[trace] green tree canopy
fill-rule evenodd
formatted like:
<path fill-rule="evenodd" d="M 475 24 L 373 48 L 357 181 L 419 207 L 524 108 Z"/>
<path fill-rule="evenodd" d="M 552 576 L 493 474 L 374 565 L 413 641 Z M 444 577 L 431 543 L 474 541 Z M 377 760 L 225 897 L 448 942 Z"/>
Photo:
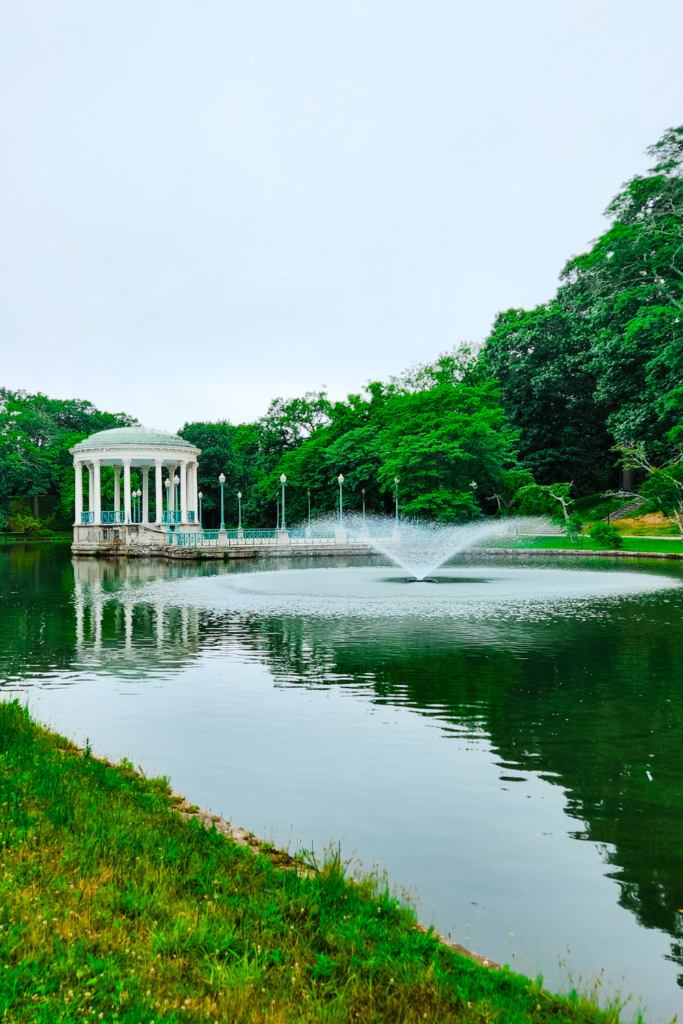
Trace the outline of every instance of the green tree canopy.
<path fill-rule="evenodd" d="M 647 174 L 634 176 L 610 203 L 606 212 L 612 223 L 587 252 L 570 260 L 563 269 L 557 297 L 531 311 L 510 310 L 498 316 L 482 357 L 487 372 L 500 383 L 504 406 L 512 423 L 521 429 L 520 453 L 525 465 L 545 484 L 557 479 L 572 479 L 580 494 L 601 489 L 614 479 L 613 443 L 635 438 L 645 441 L 653 452 L 663 452 L 680 431 L 680 415 L 683 403 L 683 127 L 670 129 L 648 152 L 656 162 Z"/>
<path fill-rule="evenodd" d="M 0 506 L 6 510 L 10 495 L 48 495 L 59 499 L 58 514 L 68 521 L 73 517 L 74 483 L 73 462 L 68 449 L 92 433 L 114 427 L 135 425 L 138 421 L 124 413 L 103 413 L 88 401 L 76 399 L 65 400 L 53 399 L 40 393 L 34 394 L 0 388 Z"/>

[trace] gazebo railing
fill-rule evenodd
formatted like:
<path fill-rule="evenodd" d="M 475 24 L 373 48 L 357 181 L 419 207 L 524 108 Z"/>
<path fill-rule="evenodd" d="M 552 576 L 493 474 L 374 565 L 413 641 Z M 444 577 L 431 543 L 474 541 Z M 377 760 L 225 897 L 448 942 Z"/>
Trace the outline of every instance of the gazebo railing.
<path fill-rule="evenodd" d="M 242 543 L 254 545 L 257 543 L 277 543 L 278 534 L 278 530 L 252 530 L 250 531 L 230 531 L 235 537 L 237 543 L 240 543 L 239 533 L 242 533 Z"/>
<path fill-rule="evenodd" d="M 287 532 L 289 536 L 290 543 L 299 544 L 313 544 L 328 543 L 336 539 L 335 530 L 311 529 L 297 528 L 299 529 L 289 529 Z"/>
<path fill-rule="evenodd" d="M 171 545 L 175 542 L 176 546 L 183 547 L 196 547 L 211 546 L 216 547 L 218 544 L 218 531 L 198 531 L 194 532 L 184 533 L 177 532 L 169 535 L 169 542 Z"/>
<path fill-rule="evenodd" d="M 94 511 L 81 512 L 81 524 L 94 524 L 95 519 L 95 515 Z"/>
<path fill-rule="evenodd" d="M 104 524 L 124 524 L 124 511 L 115 510 L 111 511 L 101 511 L 101 522 Z"/>
<path fill-rule="evenodd" d="M 181 510 L 164 510 L 162 514 L 162 521 L 165 523 L 179 523 L 181 520 Z"/>

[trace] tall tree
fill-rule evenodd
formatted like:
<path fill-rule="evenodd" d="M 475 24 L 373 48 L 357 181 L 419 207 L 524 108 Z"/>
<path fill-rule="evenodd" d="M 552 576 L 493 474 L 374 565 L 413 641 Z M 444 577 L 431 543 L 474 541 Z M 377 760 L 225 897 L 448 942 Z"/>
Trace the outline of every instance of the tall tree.
<path fill-rule="evenodd" d="M 655 453 L 664 453 L 679 431 L 683 398 L 683 127 L 669 129 L 648 152 L 656 161 L 651 170 L 628 181 L 605 211 L 612 223 L 587 252 L 570 260 L 563 270 L 556 298 L 532 311 L 510 310 L 498 316 L 483 353 L 483 365 L 501 385 L 504 406 L 513 424 L 521 428 L 520 455 L 542 484 L 558 479 L 573 480 L 579 494 L 617 483 L 612 445 L 638 437 Z"/>

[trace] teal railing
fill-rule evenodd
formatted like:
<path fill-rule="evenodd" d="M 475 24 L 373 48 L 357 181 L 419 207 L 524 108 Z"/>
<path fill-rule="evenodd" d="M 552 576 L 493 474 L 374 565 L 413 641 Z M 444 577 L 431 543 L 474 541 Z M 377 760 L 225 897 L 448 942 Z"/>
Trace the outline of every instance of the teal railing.
<path fill-rule="evenodd" d="M 196 531 L 187 533 L 176 532 L 169 535 L 169 543 L 181 547 L 189 547 L 218 546 L 218 531 Z"/>
<path fill-rule="evenodd" d="M 165 523 L 179 523 L 181 520 L 181 510 L 165 510 L 162 514 L 162 521 Z"/>
<path fill-rule="evenodd" d="M 81 512 L 81 524 L 94 524 L 95 515 L 94 511 L 90 511 L 86 512 Z"/>
<path fill-rule="evenodd" d="M 113 510 L 115 511 L 101 511 L 101 522 L 104 524 L 124 524 L 124 511 Z"/>

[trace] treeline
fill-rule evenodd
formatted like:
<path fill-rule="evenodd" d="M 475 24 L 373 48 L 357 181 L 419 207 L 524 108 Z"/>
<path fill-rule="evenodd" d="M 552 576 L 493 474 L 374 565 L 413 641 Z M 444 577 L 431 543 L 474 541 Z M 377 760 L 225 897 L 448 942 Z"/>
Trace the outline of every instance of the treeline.
<path fill-rule="evenodd" d="M 376 512 L 392 512 L 396 485 L 403 516 L 451 521 L 512 512 L 552 512 L 567 522 L 571 517 L 573 499 L 610 490 L 639 490 L 683 526 L 683 474 L 681 461 L 683 380 L 683 127 L 670 130 L 648 151 L 655 161 L 652 170 L 629 181 L 608 206 L 609 227 L 586 254 L 571 259 L 563 269 L 556 297 L 530 311 L 515 309 L 501 312 L 481 349 L 462 347 L 385 382 L 373 382 L 344 401 L 330 402 L 324 391 L 272 403 L 266 415 L 253 423 L 187 422 L 179 433 L 202 449 L 199 481 L 206 525 L 217 525 L 220 505 L 219 473 L 225 473 L 226 522 L 237 523 L 237 491 L 243 494 L 243 521 L 250 526 L 275 526 L 282 473 L 287 477 L 288 522 L 305 519 L 310 501 L 313 515 L 333 510 L 338 502 L 338 475 L 343 474 L 345 507 Z M 74 480 L 67 448 L 94 431 L 136 422 L 124 414 L 104 414 L 85 401 L 60 402 L 41 396 L 0 390 L 0 507 L 8 514 L 10 495 L 52 495 L 61 516 L 70 519 Z"/>

